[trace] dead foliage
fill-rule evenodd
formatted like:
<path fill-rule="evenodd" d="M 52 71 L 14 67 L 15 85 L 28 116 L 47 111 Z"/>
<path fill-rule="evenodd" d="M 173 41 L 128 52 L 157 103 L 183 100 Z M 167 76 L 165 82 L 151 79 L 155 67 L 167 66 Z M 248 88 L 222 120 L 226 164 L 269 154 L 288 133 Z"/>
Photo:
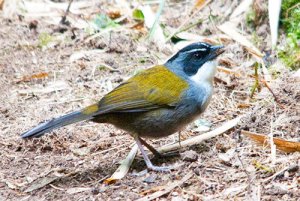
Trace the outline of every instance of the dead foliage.
<path fill-rule="evenodd" d="M 259 7 L 259 1 L 255 1 L 254 7 L 258 12 L 255 28 L 259 36 L 253 40 L 253 29 L 245 24 L 247 12 L 251 5 L 248 0 L 240 1 L 164 1 L 155 2 L 118 0 L 114 2 L 88 0 L 72 1 L 30 1 L 24 0 L 22 4 L 5 0 L 0 2 L 0 45 L 0 85 L 1 89 L 0 98 L 0 200 L 89 200 L 94 199 L 109 200 L 149 200 L 153 199 L 174 200 L 298 200 L 300 196 L 299 191 L 300 176 L 299 165 L 299 151 L 288 153 L 277 150 L 292 142 L 299 145 L 300 121 L 300 84 L 295 72 L 288 71 L 275 56 L 277 51 L 270 52 L 266 47 L 270 47 L 270 37 L 264 15 L 266 7 Z M 162 63 L 178 49 L 192 42 L 199 40 L 214 43 L 223 43 L 226 47 L 226 51 L 220 59 L 215 85 L 215 93 L 209 107 L 199 120 L 192 124 L 179 135 L 175 134 L 166 138 L 149 141 L 156 147 L 181 153 L 171 153 L 169 157 L 151 159 L 155 164 L 176 166 L 177 168 L 167 173 L 145 172 L 146 167 L 139 153 L 132 152 L 128 160 L 122 161 L 130 151 L 133 141 L 129 135 L 109 125 L 83 122 L 56 130 L 42 138 L 31 140 L 21 140 L 19 135 L 40 122 L 83 107 L 95 102 L 112 89 L 137 72 L 152 65 Z M 257 145 L 248 137 L 240 133 L 241 129 L 245 133 L 264 134 L 269 137 L 255 137 L 266 146 Z M 134 158 L 130 169 L 125 165 Z"/>

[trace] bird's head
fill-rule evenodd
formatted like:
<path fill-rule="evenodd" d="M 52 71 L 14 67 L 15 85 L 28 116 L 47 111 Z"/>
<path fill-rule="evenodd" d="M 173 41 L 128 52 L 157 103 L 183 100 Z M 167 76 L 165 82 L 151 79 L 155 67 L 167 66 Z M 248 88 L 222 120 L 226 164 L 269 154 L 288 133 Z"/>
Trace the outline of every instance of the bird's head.
<path fill-rule="evenodd" d="M 212 81 L 216 71 L 216 64 L 215 60 L 218 56 L 224 52 L 224 46 L 215 46 L 207 43 L 199 42 L 188 45 L 179 51 L 164 64 L 171 70 L 180 75 L 185 75 L 183 76 L 188 77 L 197 82 L 208 81 Z"/>

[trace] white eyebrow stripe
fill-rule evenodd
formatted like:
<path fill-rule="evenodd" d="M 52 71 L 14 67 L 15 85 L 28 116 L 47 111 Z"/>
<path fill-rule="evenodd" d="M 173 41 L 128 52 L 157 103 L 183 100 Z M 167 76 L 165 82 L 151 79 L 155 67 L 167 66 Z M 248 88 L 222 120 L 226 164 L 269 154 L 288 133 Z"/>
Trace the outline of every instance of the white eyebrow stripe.
<path fill-rule="evenodd" d="M 201 51 L 205 52 L 203 51 L 207 51 L 207 49 L 203 48 L 198 48 L 200 49 L 195 49 L 185 52 L 187 53 L 191 53 Z"/>
<path fill-rule="evenodd" d="M 202 45 L 208 48 L 209 46 L 205 43 L 199 43 Z"/>

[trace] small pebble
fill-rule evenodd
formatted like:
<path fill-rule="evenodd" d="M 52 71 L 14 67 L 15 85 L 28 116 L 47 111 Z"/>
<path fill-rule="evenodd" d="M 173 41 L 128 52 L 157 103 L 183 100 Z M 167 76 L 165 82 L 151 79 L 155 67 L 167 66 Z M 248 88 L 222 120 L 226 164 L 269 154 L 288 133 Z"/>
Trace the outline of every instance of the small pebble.
<path fill-rule="evenodd" d="M 157 174 L 151 174 L 150 176 L 146 177 L 143 181 L 147 183 L 154 183 L 157 178 Z"/>
<path fill-rule="evenodd" d="M 181 154 L 181 158 L 182 157 L 184 161 L 191 162 L 197 161 L 198 157 L 198 155 L 195 151 L 191 150 L 189 150 L 184 152 Z"/>

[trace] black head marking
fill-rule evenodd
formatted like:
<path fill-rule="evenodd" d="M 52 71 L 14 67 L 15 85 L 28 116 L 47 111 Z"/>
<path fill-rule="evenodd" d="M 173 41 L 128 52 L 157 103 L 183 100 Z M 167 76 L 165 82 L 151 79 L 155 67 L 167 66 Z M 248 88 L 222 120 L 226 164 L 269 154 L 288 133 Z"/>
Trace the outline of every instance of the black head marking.
<path fill-rule="evenodd" d="M 198 43 L 194 43 L 185 47 L 179 51 L 171 58 L 167 61 L 166 65 L 170 68 L 174 67 L 183 69 L 183 70 L 187 75 L 191 76 L 196 74 L 199 68 L 206 62 L 215 59 L 218 55 L 222 53 L 222 52 L 217 51 L 224 47 L 222 46 L 213 46 L 207 43 L 199 42 Z"/>

